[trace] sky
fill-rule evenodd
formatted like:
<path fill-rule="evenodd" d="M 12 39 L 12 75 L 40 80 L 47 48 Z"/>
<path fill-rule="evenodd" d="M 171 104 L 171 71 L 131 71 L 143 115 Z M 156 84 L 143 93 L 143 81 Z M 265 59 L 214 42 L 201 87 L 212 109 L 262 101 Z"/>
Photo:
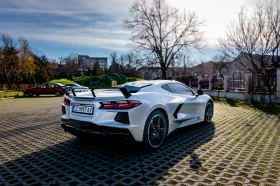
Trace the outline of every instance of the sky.
<path fill-rule="evenodd" d="M 7 33 L 16 41 L 19 36 L 26 38 L 29 42 L 33 50 L 45 55 L 50 59 L 59 60 L 60 57 L 66 57 L 71 53 L 96 57 L 109 57 L 111 53 L 124 54 L 129 52 L 131 48 L 128 44 L 131 32 L 123 28 L 123 20 L 130 18 L 129 8 L 133 4 L 134 0 L 19 0 L 0 0 L 0 33 Z M 202 61 L 209 61 L 218 51 L 218 45 L 217 38 L 223 37 L 231 21 L 237 20 L 237 16 L 241 6 L 245 6 L 250 11 L 258 1 L 256 0 L 168 0 L 170 6 L 175 7 L 182 11 L 192 11 L 196 12 L 199 18 L 205 22 L 202 28 L 207 45 L 205 49 L 200 52 L 194 51 L 190 51 L 188 54 L 191 60 Z"/>

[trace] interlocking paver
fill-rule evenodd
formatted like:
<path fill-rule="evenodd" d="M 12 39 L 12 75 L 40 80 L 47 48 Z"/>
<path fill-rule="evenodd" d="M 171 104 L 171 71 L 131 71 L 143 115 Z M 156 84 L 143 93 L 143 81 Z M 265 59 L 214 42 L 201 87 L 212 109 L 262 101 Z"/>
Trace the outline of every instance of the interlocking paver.
<path fill-rule="evenodd" d="M 80 141 L 72 135 L 64 132 L 60 126 L 60 105 L 63 97 L 43 97 L 0 100 L 0 185 L 280 185 L 280 116 L 270 115 L 257 110 L 243 107 L 232 107 L 226 104 L 220 103 L 215 103 L 215 115 L 211 124 L 200 124 L 187 127 L 172 134 L 166 141 L 161 149 L 151 152 L 144 152 L 139 145 L 128 143 L 103 140 L 97 138 L 89 142 Z"/>

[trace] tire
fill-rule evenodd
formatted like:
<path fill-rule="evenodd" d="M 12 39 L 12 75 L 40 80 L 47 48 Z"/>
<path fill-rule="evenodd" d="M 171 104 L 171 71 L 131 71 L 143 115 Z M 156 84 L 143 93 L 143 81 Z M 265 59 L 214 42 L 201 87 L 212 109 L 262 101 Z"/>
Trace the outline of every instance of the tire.
<path fill-rule="evenodd" d="M 86 135 L 78 134 L 73 134 L 81 141 L 88 141 L 88 137 Z"/>
<path fill-rule="evenodd" d="M 206 123 L 210 123 L 212 119 L 214 110 L 213 103 L 210 101 L 208 101 L 206 105 L 204 118 L 204 122 Z"/>
<path fill-rule="evenodd" d="M 167 134 L 168 127 L 168 123 L 166 118 L 164 114 L 160 111 L 153 111 L 148 117 L 145 124 L 143 138 L 143 145 L 145 149 L 149 149 L 151 150 L 160 148 Z"/>
<path fill-rule="evenodd" d="M 55 92 L 55 96 L 61 96 L 60 92 Z"/>
<path fill-rule="evenodd" d="M 34 93 L 30 92 L 29 91 L 28 96 L 32 97 L 34 95 L 32 94 Z"/>
<path fill-rule="evenodd" d="M 40 96 L 38 95 L 40 94 L 36 94 L 36 97 Z"/>

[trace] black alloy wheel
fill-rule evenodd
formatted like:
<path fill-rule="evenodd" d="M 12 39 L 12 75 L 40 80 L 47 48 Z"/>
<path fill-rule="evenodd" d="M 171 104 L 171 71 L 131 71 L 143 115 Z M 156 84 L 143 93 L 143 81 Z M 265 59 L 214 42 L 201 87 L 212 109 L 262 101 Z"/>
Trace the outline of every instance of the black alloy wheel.
<path fill-rule="evenodd" d="M 167 134 L 168 126 L 167 120 L 164 114 L 160 111 L 153 111 L 149 116 L 147 119 L 144 130 L 143 143 L 145 148 L 150 149 L 156 149 L 160 147 L 162 145 L 165 138 Z"/>
<path fill-rule="evenodd" d="M 206 106 L 205 113 L 204 121 L 207 123 L 210 123 L 212 119 L 214 110 L 213 103 L 210 101 L 208 101 Z"/>

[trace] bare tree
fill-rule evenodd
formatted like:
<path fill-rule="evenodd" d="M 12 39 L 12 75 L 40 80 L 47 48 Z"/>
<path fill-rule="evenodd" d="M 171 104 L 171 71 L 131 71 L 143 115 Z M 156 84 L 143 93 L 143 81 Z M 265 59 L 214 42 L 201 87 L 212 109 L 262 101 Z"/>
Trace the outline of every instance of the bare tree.
<path fill-rule="evenodd" d="M 139 72 L 137 72 L 136 66 L 137 68 L 137 63 L 139 60 L 139 56 L 134 53 L 131 52 L 131 53 L 126 54 L 122 55 L 124 60 L 124 65 L 123 63 L 124 71 L 126 72 L 124 72 L 126 76 L 139 77 Z"/>
<path fill-rule="evenodd" d="M 109 68 L 109 73 L 114 74 L 119 74 L 121 71 L 119 62 L 119 58 L 116 52 L 114 52 L 110 54 L 111 66 Z"/>
<path fill-rule="evenodd" d="M 125 28 L 132 31 L 133 35 L 131 41 L 138 53 L 142 51 L 145 55 L 145 63 L 148 65 L 156 64 L 161 67 L 162 75 L 163 80 L 167 78 L 167 70 L 178 52 L 185 49 L 187 50 L 191 48 L 202 49 L 203 45 L 203 34 L 200 29 L 204 22 L 199 20 L 195 12 L 183 13 L 181 14 L 178 9 L 173 8 L 168 4 L 166 0 L 152 0 L 152 3 L 147 3 L 146 0 L 136 0 L 132 7 L 130 9 L 131 14 L 133 15 L 133 19 L 129 20 L 128 19 L 124 20 Z"/>
<path fill-rule="evenodd" d="M 63 58 L 61 58 L 61 62 L 64 64 L 63 69 L 65 76 L 66 77 L 70 79 L 71 79 L 75 76 L 78 76 L 80 73 L 79 68 L 79 64 L 80 66 L 82 65 L 78 63 L 78 55 L 73 53 L 72 53 L 67 56 Z M 81 64 L 84 66 L 82 66 L 83 71 L 88 68 L 84 63 Z"/>
<path fill-rule="evenodd" d="M 234 58 L 238 55 L 242 53 L 245 60 L 243 59 L 238 61 L 241 66 L 249 71 L 254 74 L 254 76 L 259 78 L 263 85 L 262 87 L 264 92 L 269 92 L 269 102 L 271 102 L 272 87 L 272 80 L 276 71 L 277 66 L 279 66 L 280 58 L 279 54 L 280 38 L 280 4 L 279 0 L 270 0 L 272 1 L 261 2 L 256 5 L 253 15 L 249 16 L 243 6 L 238 16 L 238 21 L 232 23 L 228 30 L 224 39 L 220 39 L 219 41 L 222 46 L 224 54 L 229 57 Z"/>
<path fill-rule="evenodd" d="M 213 57 L 213 61 L 217 63 L 219 71 L 220 72 L 216 75 L 218 76 L 213 77 L 213 82 L 212 82 L 214 86 L 214 83 L 217 83 L 218 85 L 218 100 L 219 98 L 219 94 L 221 89 L 222 91 L 224 84 L 224 72 L 225 72 L 228 65 L 228 61 L 229 61 L 227 57 L 226 56 L 221 54 L 221 55 L 218 54 Z M 221 79 L 222 79 L 222 81 L 218 80 Z"/>

